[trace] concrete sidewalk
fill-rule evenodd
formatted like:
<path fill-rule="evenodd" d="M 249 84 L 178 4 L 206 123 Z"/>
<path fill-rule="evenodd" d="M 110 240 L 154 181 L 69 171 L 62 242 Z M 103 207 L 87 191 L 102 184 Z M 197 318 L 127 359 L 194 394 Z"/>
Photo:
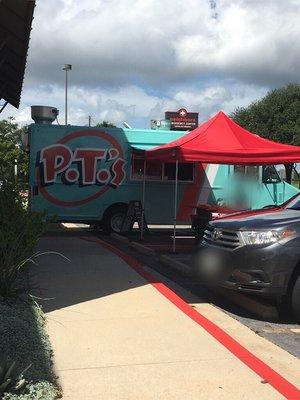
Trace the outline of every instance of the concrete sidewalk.
<path fill-rule="evenodd" d="M 70 263 L 54 255 L 47 255 L 40 259 L 40 265 L 36 270 L 35 280 L 41 289 L 40 295 L 53 300 L 41 301 L 48 318 L 48 330 L 55 354 L 55 362 L 65 399 L 80 400 L 141 400 L 147 400 L 250 399 L 280 399 L 285 398 L 218 342 L 213 337 L 165 298 L 150 284 L 118 257 L 98 244 L 83 240 L 76 234 L 57 231 L 40 240 L 39 251 L 58 251 L 71 259 Z M 198 298 L 194 305 L 205 316 L 219 325 L 292 383 L 300 386 L 300 361 L 259 336 L 212 306 L 202 303 Z"/>

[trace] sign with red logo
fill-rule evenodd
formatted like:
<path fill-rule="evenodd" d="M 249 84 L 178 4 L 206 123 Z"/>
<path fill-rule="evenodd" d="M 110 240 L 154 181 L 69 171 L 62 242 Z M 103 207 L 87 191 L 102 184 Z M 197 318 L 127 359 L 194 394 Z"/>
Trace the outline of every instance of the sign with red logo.
<path fill-rule="evenodd" d="M 182 108 L 176 112 L 173 112 L 169 111 L 165 112 L 165 119 L 170 120 L 171 124 L 171 130 L 181 130 L 185 131 L 188 130 L 192 130 L 198 127 L 198 113 L 191 113 L 186 110 L 187 109 Z"/>
<path fill-rule="evenodd" d="M 36 162 L 37 168 L 37 180 L 40 193 L 51 203 L 65 207 L 73 207 L 82 205 L 94 200 L 111 188 L 116 188 L 125 180 L 125 162 L 122 148 L 116 139 L 106 133 L 94 130 L 87 130 L 73 132 L 65 136 L 56 143 L 45 147 L 38 153 Z"/>

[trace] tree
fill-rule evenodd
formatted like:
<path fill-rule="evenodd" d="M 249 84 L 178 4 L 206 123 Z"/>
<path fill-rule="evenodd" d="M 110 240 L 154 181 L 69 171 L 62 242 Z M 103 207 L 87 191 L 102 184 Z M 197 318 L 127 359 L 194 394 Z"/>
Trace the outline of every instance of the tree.
<path fill-rule="evenodd" d="M 271 90 L 266 96 L 259 100 L 252 103 L 247 107 L 239 107 L 230 115 L 237 123 L 250 131 L 268 139 L 288 144 L 296 145 L 300 145 L 300 84 L 290 84 L 285 87 L 278 89 Z M 293 164 L 285 164 L 287 182 L 291 183 Z"/>
<path fill-rule="evenodd" d="M 117 126 L 112 123 L 108 121 L 104 120 L 100 123 L 98 123 L 97 122 L 96 127 L 107 128 L 117 128 L 115 127 Z"/>
<path fill-rule="evenodd" d="M 14 172 L 15 166 L 15 160 L 17 161 L 18 171 L 18 182 L 23 184 L 27 182 L 28 178 L 28 156 L 26 152 L 21 148 L 22 144 L 22 135 L 26 128 L 24 127 L 19 127 L 17 123 L 14 122 L 13 118 L 8 118 L 10 119 L 0 121 L 0 181 L 6 181 L 14 184 L 15 178 Z"/>

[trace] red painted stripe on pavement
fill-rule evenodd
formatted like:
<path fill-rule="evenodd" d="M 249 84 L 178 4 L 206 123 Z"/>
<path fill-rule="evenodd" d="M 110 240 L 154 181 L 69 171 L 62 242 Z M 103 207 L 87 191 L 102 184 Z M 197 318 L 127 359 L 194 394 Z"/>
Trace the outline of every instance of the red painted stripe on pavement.
<path fill-rule="evenodd" d="M 150 283 L 158 291 L 178 308 L 208 332 L 212 336 L 253 371 L 267 382 L 287 399 L 292 400 L 300 400 L 300 390 L 295 386 L 248 350 L 228 334 L 221 328 L 197 311 L 176 294 L 164 284 L 158 281 L 154 276 L 144 269 L 140 263 L 134 258 L 108 243 L 99 239 L 85 237 L 81 239 L 91 242 L 98 243 L 105 248 L 117 255 L 123 260 L 141 276 Z"/>

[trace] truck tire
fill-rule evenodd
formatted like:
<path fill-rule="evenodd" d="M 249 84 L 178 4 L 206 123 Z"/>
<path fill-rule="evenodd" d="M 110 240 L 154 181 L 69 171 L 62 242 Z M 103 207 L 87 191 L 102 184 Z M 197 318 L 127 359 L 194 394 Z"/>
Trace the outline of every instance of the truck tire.
<path fill-rule="evenodd" d="M 300 322 L 300 274 L 299 274 L 296 280 L 292 290 L 291 299 L 291 305 L 293 314 L 297 321 L 298 322 Z"/>
<path fill-rule="evenodd" d="M 126 214 L 128 208 L 126 204 L 119 204 L 121 205 L 116 205 L 109 208 L 105 213 L 103 219 L 103 229 L 104 233 L 108 234 L 113 233 L 119 233 L 121 232 L 121 228 L 122 222 Z"/>

